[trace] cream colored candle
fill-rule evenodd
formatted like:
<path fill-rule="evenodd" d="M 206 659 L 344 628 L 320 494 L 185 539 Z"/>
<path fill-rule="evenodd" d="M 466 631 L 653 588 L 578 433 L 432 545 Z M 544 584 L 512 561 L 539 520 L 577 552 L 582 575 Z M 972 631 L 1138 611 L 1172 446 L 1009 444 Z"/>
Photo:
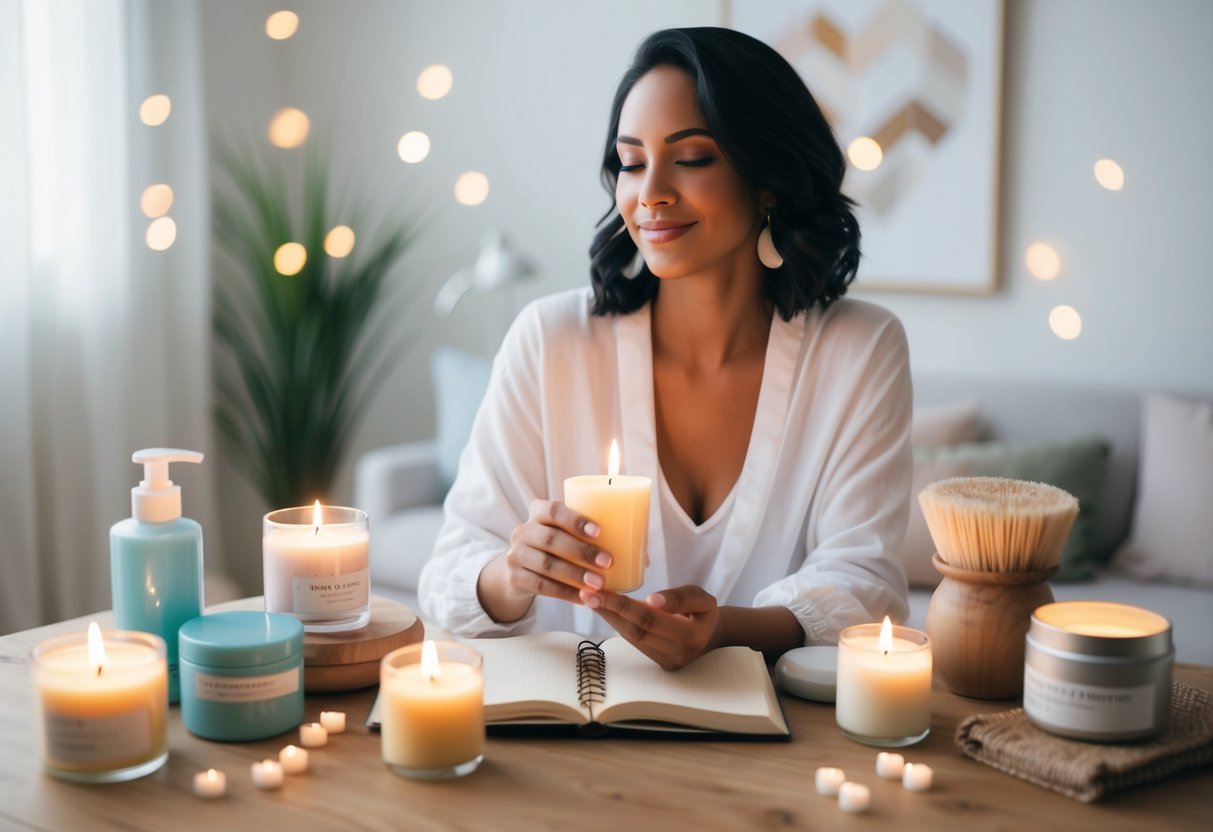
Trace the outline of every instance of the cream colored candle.
<path fill-rule="evenodd" d="M 321 711 L 319 719 L 320 723 L 329 735 L 343 733 L 346 727 L 346 714 L 343 712 L 329 711 Z"/>
<path fill-rule="evenodd" d="M 834 767 L 818 767 L 815 772 L 815 784 L 817 793 L 826 796 L 837 796 L 841 786 L 845 781 L 845 774 L 842 769 Z"/>
<path fill-rule="evenodd" d="M 300 726 L 299 729 L 300 745 L 304 747 L 311 748 L 322 747 L 328 744 L 328 731 L 319 723 L 308 723 Z"/>
<path fill-rule="evenodd" d="M 309 751 L 294 745 L 289 745 L 280 750 L 278 757 L 279 763 L 286 774 L 300 774 L 306 772 L 309 766 Z"/>
<path fill-rule="evenodd" d="M 259 762 L 251 763 L 251 777 L 255 786 L 262 790 L 275 790 L 281 788 L 284 782 L 284 774 L 282 765 L 277 761 L 270 759 L 266 759 Z"/>
<path fill-rule="evenodd" d="M 570 477 L 564 481 L 564 501 L 569 507 L 597 523 L 601 531 L 594 543 L 613 557 L 612 566 L 601 571 L 605 581 L 604 589 L 625 592 L 637 589 L 643 584 L 647 558 L 648 521 L 652 479 L 641 476 L 624 476 L 619 474 L 619 452 L 617 442 L 612 439 L 608 462 L 608 474 Z"/>
<path fill-rule="evenodd" d="M 321 506 L 318 500 L 312 507 L 277 510 L 266 515 L 263 524 L 263 570 L 266 611 L 292 613 L 304 621 L 310 631 L 351 629 L 363 626 L 369 621 L 369 536 L 366 514 L 355 509 Z"/>
<path fill-rule="evenodd" d="M 164 641 L 153 634 L 120 631 L 104 633 L 94 621 L 85 633 L 51 639 L 34 650 L 34 676 L 37 692 L 39 733 L 44 764 L 49 772 L 64 779 L 101 782 L 131 779 L 157 770 L 167 758 L 168 673 Z"/>
<path fill-rule="evenodd" d="M 911 791 L 920 792 L 929 790 L 933 782 L 933 769 L 927 764 L 906 764 L 902 779 L 903 787 Z"/>
<path fill-rule="evenodd" d="M 853 782 L 845 782 L 840 785 L 838 793 L 839 808 L 844 812 L 851 813 L 864 813 L 870 808 L 870 788 L 865 785 Z"/>
<path fill-rule="evenodd" d="M 893 627 L 886 616 L 883 625 L 867 624 L 847 628 L 840 634 L 837 679 L 836 721 L 845 735 L 858 741 L 874 745 L 895 746 L 912 744 L 924 738 L 930 730 L 931 658 L 930 641 L 924 633 L 905 627 Z"/>
<path fill-rule="evenodd" d="M 382 723 L 381 732 L 383 760 L 397 773 L 424 778 L 452 777 L 468 773 L 478 765 L 483 756 L 485 737 L 483 678 L 480 656 L 469 647 L 451 642 L 426 642 L 401 648 L 385 656 L 381 668 Z"/>
<path fill-rule="evenodd" d="M 226 776 L 224 772 L 213 769 L 195 774 L 193 781 L 193 790 L 196 796 L 205 799 L 216 799 L 224 796 L 226 792 Z"/>

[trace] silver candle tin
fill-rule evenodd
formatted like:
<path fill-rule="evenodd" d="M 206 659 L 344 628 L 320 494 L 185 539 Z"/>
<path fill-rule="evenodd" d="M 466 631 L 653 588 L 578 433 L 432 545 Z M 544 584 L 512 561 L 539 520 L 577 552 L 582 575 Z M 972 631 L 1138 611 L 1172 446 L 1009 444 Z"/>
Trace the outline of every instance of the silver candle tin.
<path fill-rule="evenodd" d="M 1108 742 L 1145 739 L 1159 735 L 1166 729 L 1170 702 L 1174 654 L 1170 623 L 1165 617 L 1138 607 L 1104 602 L 1072 601 L 1042 605 L 1033 613 L 1026 639 L 1024 696 L 1024 712 L 1035 725 L 1053 734 L 1077 739 Z"/>

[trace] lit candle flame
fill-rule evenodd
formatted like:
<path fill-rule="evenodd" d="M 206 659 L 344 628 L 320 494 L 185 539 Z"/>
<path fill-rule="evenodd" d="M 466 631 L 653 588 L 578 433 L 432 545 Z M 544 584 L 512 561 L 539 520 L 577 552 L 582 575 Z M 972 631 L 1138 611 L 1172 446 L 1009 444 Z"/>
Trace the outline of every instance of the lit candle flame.
<path fill-rule="evenodd" d="M 435 643 L 428 640 L 423 643 L 421 659 L 421 669 L 424 676 L 434 683 L 441 674 L 441 670 Z"/>
<path fill-rule="evenodd" d="M 88 626 L 87 642 L 88 658 L 90 668 L 95 670 L 96 675 L 100 676 L 108 661 L 99 625 L 94 621 Z"/>
<path fill-rule="evenodd" d="M 881 651 L 886 654 L 890 652 L 893 648 L 892 627 L 891 622 L 889 617 L 885 615 L 880 632 L 878 646 Z"/>
<path fill-rule="evenodd" d="M 215 783 L 217 780 L 217 771 L 213 768 L 208 770 L 206 774 L 207 780 L 211 783 Z"/>
<path fill-rule="evenodd" d="M 619 475 L 620 463 L 620 455 L 617 441 L 613 438 L 610 446 L 608 458 L 608 484 L 610 484 L 610 480 Z"/>
<path fill-rule="evenodd" d="M 322 522 L 322 512 L 320 500 L 316 500 L 314 504 L 313 519 L 314 533 L 318 535 Z"/>

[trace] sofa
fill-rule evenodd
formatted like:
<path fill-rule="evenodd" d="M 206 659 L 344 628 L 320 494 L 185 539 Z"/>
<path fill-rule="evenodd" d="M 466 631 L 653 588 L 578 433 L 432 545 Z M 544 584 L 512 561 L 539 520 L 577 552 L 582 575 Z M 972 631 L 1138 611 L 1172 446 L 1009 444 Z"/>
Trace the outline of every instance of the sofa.
<path fill-rule="evenodd" d="M 1165 505 L 1153 513 L 1180 517 L 1142 517 L 1143 499 L 1155 507 L 1171 498 L 1169 494 L 1143 494 L 1140 485 L 1159 481 L 1158 463 L 1151 457 L 1143 467 L 1143 412 L 1149 417 L 1156 396 L 1136 391 L 1046 382 L 944 377 L 915 378 L 915 489 L 944 476 L 993 474 L 1051 481 L 1079 496 L 1082 510 L 1063 559 L 1063 569 L 1051 583 L 1056 600 L 1104 600 L 1132 604 L 1162 613 L 1172 621 L 1177 660 L 1213 665 L 1213 531 L 1204 535 L 1213 514 Z M 442 523 L 441 501 L 454 476 L 457 460 L 488 377 L 487 360 L 446 349 L 434 355 L 433 370 L 438 418 L 436 438 L 377 449 L 362 456 L 355 466 L 354 503 L 369 513 L 372 531 L 371 570 L 373 591 L 417 608 L 418 577 Z M 922 628 L 937 575 L 929 565 L 932 547 L 916 504 L 901 557 L 911 580 L 909 625 Z M 1199 452 L 1172 463 L 1193 468 L 1198 482 L 1179 485 L 1193 490 L 1209 484 L 1198 499 L 1213 510 L 1213 403 L 1198 400 L 1187 402 L 1196 412 L 1182 426 L 1195 434 Z M 1135 540 L 1134 525 L 1153 531 L 1145 540 Z M 1162 564 L 1152 562 L 1151 540 L 1157 540 Z M 1174 531 L 1194 517 L 1196 527 Z"/>

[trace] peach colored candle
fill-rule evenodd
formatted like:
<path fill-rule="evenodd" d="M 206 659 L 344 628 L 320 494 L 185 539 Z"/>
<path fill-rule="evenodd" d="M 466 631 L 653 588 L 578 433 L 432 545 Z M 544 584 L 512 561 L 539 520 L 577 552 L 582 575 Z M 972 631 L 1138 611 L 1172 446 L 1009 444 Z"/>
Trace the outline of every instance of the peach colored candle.
<path fill-rule="evenodd" d="M 43 762 L 51 773 L 66 779 L 98 781 L 126 779 L 153 771 L 162 764 L 167 754 L 168 674 L 164 643 L 158 636 L 124 631 L 104 633 L 92 622 L 86 640 L 82 634 L 57 638 L 39 645 L 34 654 L 34 676 L 37 693 Z"/>
<path fill-rule="evenodd" d="M 608 474 L 570 477 L 564 481 L 564 502 L 571 508 L 595 521 L 601 530 L 595 544 L 613 556 L 612 566 L 602 571 L 605 581 L 605 589 L 624 592 L 638 589 L 643 583 L 647 557 L 647 544 L 651 481 L 648 477 L 619 475 L 619 452 L 617 442 L 613 439 L 609 451 Z"/>
<path fill-rule="evenodd" d="M 387 655 L 382 663 L 380 693 L 383 703 L 381 730 L 383 760 L 398 773 L 421 777 L 457 776 L 475 768 L 483 754 L 485 741 L 482 669 L 480 655 L 463 644 L 426 642 L 401 648 Z"/>

